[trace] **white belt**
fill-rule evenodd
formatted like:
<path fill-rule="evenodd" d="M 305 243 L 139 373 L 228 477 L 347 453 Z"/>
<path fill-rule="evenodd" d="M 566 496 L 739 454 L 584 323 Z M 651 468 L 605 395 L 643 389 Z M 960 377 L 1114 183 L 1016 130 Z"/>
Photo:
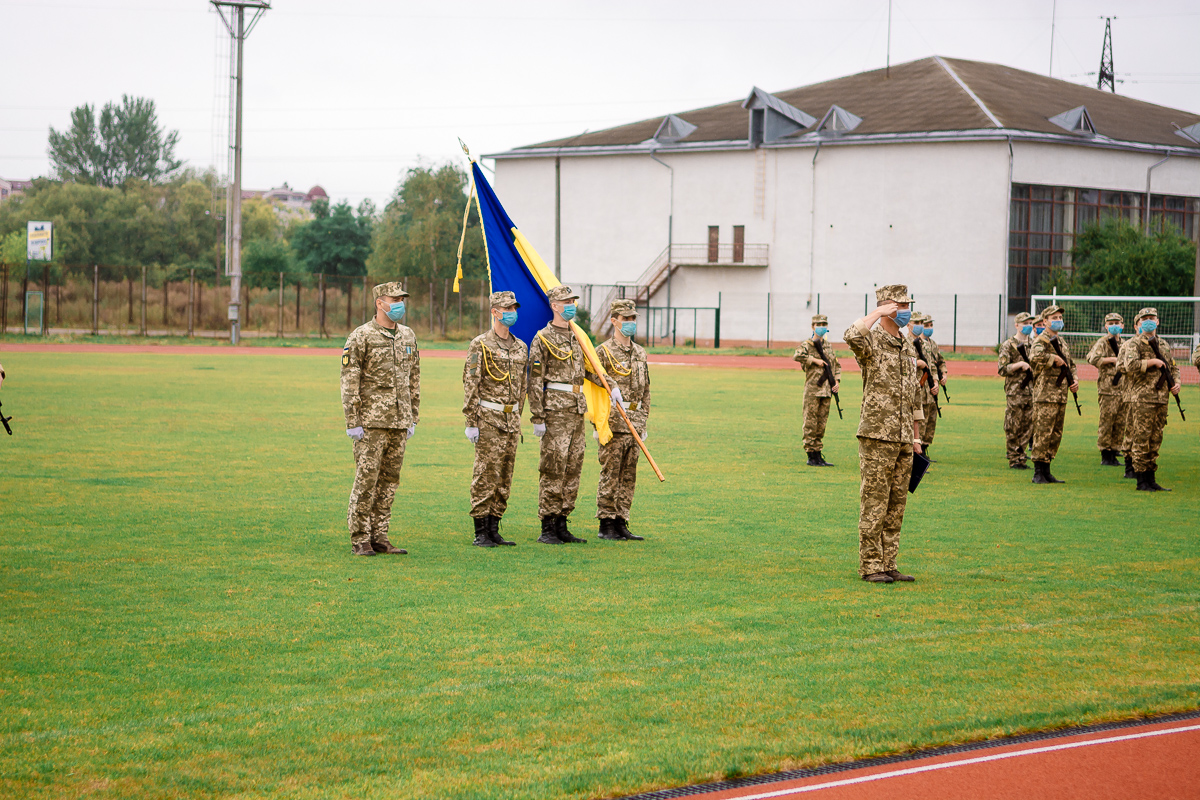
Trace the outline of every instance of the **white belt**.
<path fill-rule="evenodd" d="M 552 389 L 558 391 L 570 393 L 582 393 L 582 387 L 577 385 L 555 382 L 548 382 L 544 385 L 549 389 Z"/>
<path fill-rule="evenodd" d="M 508 413 L 513 412 L 517 410 L 517 404 L 502 404 L 483 400 L 479 400 L 478 403 L 480 407 L 487 409 Z"/>
<path fill-rule="evenodd" d="M 641 403 L 636 401 L 631 403 L 629 402 L 622 402 L 621 405 L 625 410 L 630 411 L 634 411 L 638 409 Z"/>

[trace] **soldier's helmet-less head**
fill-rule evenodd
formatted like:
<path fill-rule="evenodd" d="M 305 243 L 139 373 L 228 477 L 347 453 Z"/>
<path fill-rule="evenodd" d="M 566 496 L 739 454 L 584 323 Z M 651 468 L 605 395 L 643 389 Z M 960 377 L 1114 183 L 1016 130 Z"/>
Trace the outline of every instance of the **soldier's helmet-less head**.
<path fill-rule="evenodd" d="M 503 309 L 514 308 L 519 308 L 520 306 L 516 299 L 515 294 L 511 291 L 497 291 L 490 294 L 490 307 Z"/>
<path fill-rule="evenodd" d="M 393 281 L 380 284 L 373 287 L 372 291 L 373 299 L 378 299 L 382 297 L 394 297 L 399 298 L 408 297 L 409 293 L 404 290 L 400 282 Z"/>
<path fill-rule="evenodd" d="M 632 299 L 617 299 L 612 302 L 610 306 L 610 318 L 621 317 L 634 317 L 638 316 L 638 312 Z"/>
<path fill-rule="evenodd" d="M 908 293 L 907 285 L 887 285 L 876 289 L 877 304 L 881 304 L 891 302 L 902 304 L 912 303 L 912 299 Z"/>
<path fill-rule="evenodd" d="M 578 295 L 568 286 L 564 285 L 560 285 L 549 290 L 547 294 L 548 300 L 555 302 L 566 302 L 572 300 L 578 299 Z"/>

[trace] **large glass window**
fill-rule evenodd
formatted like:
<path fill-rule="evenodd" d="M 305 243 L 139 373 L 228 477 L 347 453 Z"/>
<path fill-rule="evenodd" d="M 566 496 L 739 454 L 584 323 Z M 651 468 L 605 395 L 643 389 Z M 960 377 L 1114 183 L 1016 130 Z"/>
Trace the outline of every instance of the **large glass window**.
<path fill-rule="evenodd" d="M 1090 225 L 1112 219 L 1124 219 L 1135 225 L 1143 225 L 1145 195 L 1140 193 L 1018 184 L 1013 184 L 1011 199 L 1008 290 L 1010 314 L 1029 309 L 1030 295 L 1048 293 L 1050 276 L 1053 268 L 1072 269 L 1071 254 L 1075 236 Z M 1171 226 L 1193 241 L 1200 241 L 1200 199 L 1151 194 L 1149 208 L 1152 229 L 1159 230 Z"/>

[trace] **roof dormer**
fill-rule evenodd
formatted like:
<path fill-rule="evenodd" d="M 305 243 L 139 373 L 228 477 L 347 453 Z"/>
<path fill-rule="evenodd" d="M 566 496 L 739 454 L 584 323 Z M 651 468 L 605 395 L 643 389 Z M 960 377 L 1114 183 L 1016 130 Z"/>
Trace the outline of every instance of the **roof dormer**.
<path fill-rule="evenodd" d="M 820 135 L 831 135 L 835 136 L 852 131 L 860 125 L 863 119 L 836 105 L 832 105 L 817 125 L 816 132 Z"/>
<path fill-rule="evenodd" d="M 751 147 L 774 142 L 813 125 L 818 120 L 807 113 L 754 86 L 751 93 L 741 106 L 750 111 L 748 140 Z"/>
<path fill-rule="evenodd" d="M 674 114 L 669 114 L 664 118 L 653 136 L 653 140 L 660 143 L 672 143 L 677 142 L 685 138 L 697 129 L 697 126 Z"/>
<path fill-rule="evenodd" d="M 1095 136 L 1097 132 L 1085 106 L 1080 106 L 1049 118 L 1048 121 L 1072 134 L 1089 137 Z"/>

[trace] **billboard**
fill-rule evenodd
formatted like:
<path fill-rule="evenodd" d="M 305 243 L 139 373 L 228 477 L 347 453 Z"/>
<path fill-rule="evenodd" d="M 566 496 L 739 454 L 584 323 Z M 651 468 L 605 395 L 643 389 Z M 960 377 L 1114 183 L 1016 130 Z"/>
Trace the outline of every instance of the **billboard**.
<path fill-rule="evenodd" d="M 27 225 L 27 259 L 31 261 L 52 261 L 52 223 L 48 221 L 29 221 Z"/>

